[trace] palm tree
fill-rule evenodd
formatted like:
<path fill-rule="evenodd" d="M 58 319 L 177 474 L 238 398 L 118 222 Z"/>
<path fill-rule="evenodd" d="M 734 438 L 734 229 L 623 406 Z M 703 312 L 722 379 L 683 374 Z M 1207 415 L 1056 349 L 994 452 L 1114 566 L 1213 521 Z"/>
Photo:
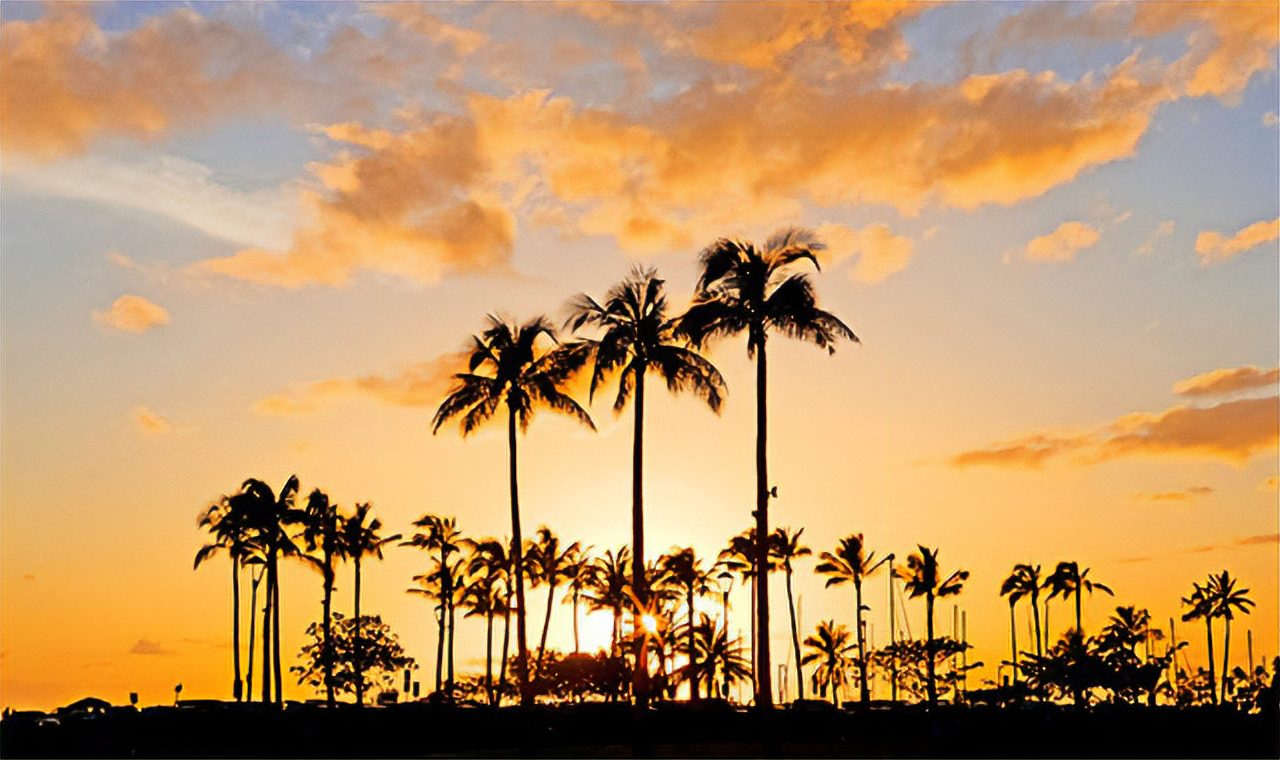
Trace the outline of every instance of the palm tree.
<path fill-rule="evenodd" d="M 709 694 L 713 683 L 723 689 L 722 696 L 727 699 L 732 684 L 750 678 L 750 664 L 739 641 L 730 638 L 726 628 L 717 626 L 704 614 L 695 629 L 694 639 L 697 667 L 696 671 L 706 678 Z"/>
<path fill-rule="evenodd" d="M 517 642 L 519 657 L 517 675 L 522 705 L 532 706 L 533 695 L 529 688 L 528 655 L 525 621 L 523 542 L 518 497 L 517 429 L 526 430 L 537 408 L 543 406 L 570 416 L 593 430 L 595 426 L 586 411 L 563 391 L 564 384 L 586 359 L 582 352 L 556 349 L 541 352 L 536 345 L 541 335 L 555 340 L 553 327 L 541 316 L 521 325 L 514 325 L 491 315 L 488 329 L 474 339 L 467 372 L 455 374 L 456 384 L 435 413 L 432 424 L 434 434 L 449 419 L 460 416 L 463 437 L 475 431 L 505 403 L 508 414 L 509 487 L 511 506 L 513 561 L 517 604 Z"/>
<path fill-rule="evenodd" d="M 829 587 L 851 582 L 855 591 L 855 627 L 857 640 L 860 699 L 864 702 L 871 700 L 867 674 L 867 656 L 865 644 L 865 628 L 863 622 L 862 581 L 874 573 L 887 561 L 888 557 L 876 560 L 874 551 L 866 552 L 863 534 L 857 533 L 845 537 L 839 541 L 834 552 L 821 552 L 820 562 L 815 569 L 817 573 L 828 576 L 825 586 Z"/>
<path fill-rule="evenodd" d="M 1052 574 L 1045 581 L 1045 585 L 1051 589 L 1050 599 L 1058 595 L 1066 597 L 1074 594 L 1075 602 L 1076 628 L 1082 631 L 1081 614 L 1081 599 L 1082 591 L 1087 591 L 1091 594 L 1096 589 L 1114 597 L 1114 592 L 1104 584 L 1088 579 L 1089 567 L 1081 571 L 1077 562 L 1064 562 L 1059 563 Z"/>
<path fill-rule="evenodd" d="M 673 549 L 675 550 L 661 558 L 659 563 L 662 567 L 669 583 L 683 594 L 686 607 L 687 622 L 685 628 L 686 638 L 686 651 L 689 661 L 687 666 L 690 679 L 690 701 L 700 700 L 698 654 L 695 638 L 697 632 L 696 615 L 694 607 L 695 599 L 709 592 L 711 585 L 710 572 L 702 565 L 693 548 Z"/>
<path fill-rule="evenodd" d="M 737 573 L 743 581 L 750 583 L 750 600 L 751 662 L 753 690 L 758 669 L 757 652 L 757 603 L 756 548 L 756 527 L 752 527 L 732 537 L 727 546 L 719 553 L 717 563 L 727 571 Z M 767 543 L 768 555 L 768 565 L 766 571 L 770 574 L 778 569 L 775 540 Z"/>
<path fill-rule="evenodd" d="M 804 700 L 804 683 L 801 650 L 797 626 L 795 606 L 792 585 L 793 561 L 812 554 L 811 550 L 799 543 L 803 528 L 791 533 L 789 528 L 776 528 L 772 535 L 774 550 L 784 569 L 791 631 L 796 661 L 796 671 L 798 699 Z"/>
<path fill-rule="evenodd" d="M 969 576 L 969 572 L 963 570 L 952 572 L 944 581 L 938 563 L 938 549 L 931 550 L 918 544 L 919 552 L 909 556 L 905 567 L 899 569 L 900 576 L 904 581 L 904 587 L 912 598 L 925 595 L 927 635 L 926 643 L 927 689 L 928 698 L 931 705 L 936 705 L 937 701 L 935 653 L 937 649 L 934 633 L 934 603 L 936 598 L 957 595 L 961 592 L 963 583 Z"/>
<path fill-rule="evenodd" d="M 502 609 L 502 597 L 501 580 L 504 572 L 493 564 L 490 552 L 495 546 L 501 552 L 501 544 L 492 538 L 473 543 L 474 550 L 467 562 L 462 601 L 467 610 L 465 617 L 484 616 L 486 626 L 485 643 L 485 691 L 487 702 L 494 705 L 494 686 L 492 676 L 494 616 Z"/>
<path fill-rule="evenodd" d="M 540 674 L 544 657 L 551 613 L 554 606 L 554 593 L 561 581 L 570 578 L 570 571 L 580 550 L 580 544 L 576 542 L 562 548 L 559 538 L 546 526 L 541 526 L 537 532 L 537 538 L 529 552 L 533 587 L 545 582 L 548 588 L 548 595 L 543 627 L 541 633 L 535 671 Z"/>
<path fill-rule="evenodd" d="M 244 696 L 240 656 L 240 589 L 239 585 L 240 569 L 254 549 L 253 540 L 246 514 L 238 508 L 242 504 L 224 495 L 219 501 L 209 506 L 198 518 L 198 527 L 210 532 L 215 540 L 200 549 L 195 556 L 193 569 L 197 569 L 204 561 L 220 551 L 225 550 L 231 560 L 233 600 L 233 696 L 238 703 Z"/>
<path fill-rule="evenodd" d="M 1018 684 L 1019 660 L 1016 639 L 1016 619 L 1015 610 L 1017 601 L 1026 596 L 1030 596 L 1035 621 L 1037 654 L 1041 655 L 1040 622 L 1037 602 L 1039 589 L 1041 585 L 1039 565 L 1033 566 L 1029 564 L 1016 564 L 1011 573 L 1001 584 L 1000 594 L 1009 596 L 1011 645 L 1012 650 L 1011 661 L 1014 686 Z"/>
<path fill-rule="evenodd" d="M 828 688 L 831 688 L 834 704 L 838 707 L 840 703 L 840 690 L 847 680 L 847 672 L 853 662 L 848 653 L 857 646 L 850 642 L 851 635 L 845 626 L 837 625 L 832 619 L 820 623 L 817 628 L 815 634 L 806 638 L 804 644 L 809 650 L 801 660 L 804 664 L 817 663 L 813 676 L 814 685 L 822 698 L 826 697 Z"/>
<path fill-rule="evenodd" d="M 590 350 L 593 366 L 590 385 L 590 399 L 609 375 L 618 374 L 618 389 L 613 406 L 615 414 L 621 414 L 633 392 L 635 397 L 632 457 L 632 527 L 633 584 L 640 606 L 648 602 L 648 588 L 645 577 L 643 484 L 645 377 L 652 372 L 665 382 L 670 392 L 692 391 L 718 414 L 725 391 L 725 383 L 719 371 L 698 353 L 680 344 L 675 336 L 676 320 L 668 318 L 664 281 L 658 278 L 656 270 L 635 267 L 628 277 L 608 291 L 602 304 L 583 292 L 570 305 L 572 313 L 567 323 L 575 331 L 587 326 L 602 329 L 602 335 L 581 342 Z M 635 671 L 635 684 L 640 704 L 646 699 L 647 672 L 643 662 Z"/>
<path fill-rule="evenodd" d="M 811 342 L 832 352 L 838 339 L 858 340 L 852 330 L 833 314 L 817 308 L 813 285 L 806 274 L 793 272 L 793 265 L 808 259 L 817 268 L 816 252 L 825 248 L 811 231 L 793 228 L 774 233 L 761 248 L 748 241 L 721 238 L 701 252 L 701 272 L 696 289 L 695 300 L 681 320 L 677 331 L 698 349 L 710 339 L 747 331 L 747 354 L 756 361 L 756 540 L 757 577 L 767 580 L 768 548 L 768 500 L 771 494 L 767 472 L 767 337 L 771 330 L 793 338 Z M 769 635 L 768 582 L 757 582 L 757 664 L 756 705 L 762 707 L 772 706 L 771 666 L 768 643 Z"/>
<path fill-rule="evenodd" d="M 1182 604 L 1191 608 L 1181 616 L 1184 622 L 1202 618 L 1205 620 L 1206 629 L 1208 661 L 1209 690 L 1212 701 L 1216 704 L 1218 699 L 1217 695 L 1213 643 L 1212 619 L 1215 611 L 1212 588 L 1214 576 L 1210 575 L 1210 582 L 1203 586 L 1197 583 L 1193 583 L 1193 593 L 1188 597 L 1181 598 Z"/>
<path fill-rule="evenodd" d="M 409 589 L 414 593 L 419 593 L 441 601 L 437 622 L 436 692 L 440 692 L 442 688 L 442 670 L 446 639 L 452 640 L 452 631 L 446 632 L 450 608 L 455 594 L 454 581 L 457 576 L 452 570 L 455 563 L 450 563 L 449 554 L 460 550 L 465 541 L 457 528 L 456 519 L 426 514 L 413 523 L 413 527 L 424 528 L 400 544 L 439 553 L 436 572 L 414 578 L 429 583 L 426 589 Z M 431 583 L 436 584 L 433 591 Z"/>
<path fill-rule="evenodd" d="M 630 573 L 630 549 L 623 545 L 616 551 L 608 550 L 596 560 L 597 571 L 594 576 L 592 584 L 583 595 L 591 610 L 608 610 L 612 616 L 612 626 L 610 656 L 617 656 L 620 638 L 622 609 L 628 602 L 628 577 Z"/>
<path fill-rule="evenodd" d="M 1222 681 L 1221 690 L 1221 699 L 1225 704 L 1230 681 L 1229 658 L 1230 625 L 1234 617 L 1234 611 L 1238 610 L 1242 614 L 1251 614 L 1250 608 L 1256 605 L 1247 595 L 1250 589 L 1237 589 L 1237 579 L 1232 578 L 1226 569 L 1219 574 L 1210 578 L 1208 600 L 1212 617 L 1222 617 L 1224 621 Z"/>
<path fill-rule="evenodd" d="M 272 701 L 272 685 L 274 677 L 274 703 L 283 705 L 282 686 L 282 670 L 280 650 L 280 600 L 278 576 L 278 561 L 281 556 L 291 556 L 299 553 L 288 526 L 304 521 L 304 514 L 294 506 L 299 486 L 297 476 L 290 477 L 277 495 L 264 481 L 249 478 L 242 484 L 241 491 L 231 497 L 234 503 L 231 509 L 244 511 L 247 524 L 254 533 L 254 539 L 264 556 L 266 582 L 262 637 L 263 665 L 262 702 Z"/>
<path fill-rule="evenodd" d="M 306 544 L 307 551 L 314 554 L 304 555 L 322 574 L 323 585 L 322 618 L 323 623 L 324 679 L 326 687 L 326 701 L 331 708 L 335 703 L 333 675 L 334 654 L 331 635 L 331 605 L 335 579 L 334 561 L 346 558 L 346 549 L 342 542 L 343 536 L 342 530 L 343 522 L 336 505 L 331 503 L 327 495 L 317 488 L 309 495 L 303 524 L 304 528 L 302 537 Z M 313 556 L 317 549 L 320 553 L 319 557 Z"/>
<path fill-rule="evenodd" d="M 511 599 L 514 592 L 512 578 L 514 574 L 511 565 L 511 554 L 508 549 L 510 542 L 494 539 L 487 539 L 477 542 L 470 542 L 473 547 L 473 552 L 468 562 L 468 571 L 473 578 L 483 575 L 491 579 L 494 590 L 492 605 L 494 615 L 503 615 L 503 639 L 497 688 L 490 695 L 490 704 L 495 706 L 499 704 L 505 689 L 506 670 L 510 638 Z"/>
<path fill-rule="evenodd" d="M 343 520 L 341 528 L 342 542 L 346 555 L 354 564 L 354 629 L 353 656 L 356 670 L 355 679 L 357 705 L 362 706 L 364 689 L 361 629 L 364 624 L 361 618 L 360 604 L 361 598 L 361 563 L 363 557 L 369 556 L 383 559 L 382 547 L 401 538 L 400 534 L 383 537 L 377 533 L 382 529 L 382 522 L 376 518 L 370 519 L 371 503 L 356 503 L 354 513 Z"/>
<path fill-rule="evenodd" d="M 565 568 L 565 576 L 568 580 L 570 595 L 561 602 L 572 605 L 574 648 L 574 654 L 578 654 L 580 650 L 579 627 L 579 607 L 583 592 L 589 589 L 596 583 L 596 579 L 599 569 L 594 560 L 589 554 L 592 547 L 586 546 L 576 553 Z"/>

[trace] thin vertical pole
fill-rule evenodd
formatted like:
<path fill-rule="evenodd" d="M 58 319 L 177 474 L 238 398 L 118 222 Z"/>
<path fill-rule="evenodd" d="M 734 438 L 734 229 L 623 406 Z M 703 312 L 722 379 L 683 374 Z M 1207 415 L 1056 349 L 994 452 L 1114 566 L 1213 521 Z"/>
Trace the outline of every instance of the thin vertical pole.
<path fill-rule="evenodd" d="M 889 602 L 890 646 L 896 644 L 896 623 L 894 605 L 894 582 L 893 555 L 890 555 L 888 560 L 889 574 L 888 582 Z M 891 701 L 897 702 L 896 659 L 896 647 L 892 653 L 890 665 Z"/>

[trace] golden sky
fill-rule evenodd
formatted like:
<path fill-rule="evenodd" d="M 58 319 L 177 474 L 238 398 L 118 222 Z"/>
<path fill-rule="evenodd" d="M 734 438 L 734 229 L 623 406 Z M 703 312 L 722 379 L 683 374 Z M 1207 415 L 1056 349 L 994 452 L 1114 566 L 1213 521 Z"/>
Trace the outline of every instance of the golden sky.
<path fill-rule="evenodd" d="M 858 531 L 879 554 L 939 546 L 944 567 L 971 570 L 960 604 L 981 661 L 1006 657 L 1007 607 L 997 588 L 1014 563 L 1077 560 L 1118 594 L 1086 601 L 1086 628 L 1097 629 L 1115 604 L 1139 604 L 1166 622 L 1195 580 L 1228 567 L 1259 605 L 1233 628 L 1233 659 L 1253 630 L 1255 656 L 1277 654 L 1277 368 L 1280 358 L 1277 6 L 1273 3 L 997 3 L 82 4 L 5 2 L 0 45 L 0 703 L 45 709 L 86 695 L 164 703 L 180 681 L 187 697 L 226 697 L 230 679 L 230 588 L 224 564 L 191 571 L 198 511 L 251 476 L 279 486 L 293 473 L 347 507 L 366 500 L 393 533 L 426 512 L 454 515 L 471 537 L 508 533 L 504 430 L 431 436 L 428 424 L 468 337 L 490 312 L 561 319 L 576 292 L 601 294 L 637 262 L 659 268 L 679 309 L 692 293 L 698 249 L 722 235 L 761 238 L 782 225 L 813 227 L 828 244 L 817 285 L 823 301 L 864 339 L 834 354 L 777 340 L 770 347 L 770 476 L 779 488 L 773 523 L 803 528 L 815 553 Z M 647 543 L 654 552 L 690 543 L 709 558 L 749 522 L 753 495 L 754 377 L 740 340 L 710 350 L 730 389 L 719 418 L 691 399 L 652 393 L 648 404 Z M 629 541 L 630 421 L 596 403 L 597 434 L 544 414 L 521 443 L 525 532 L 542 525 L 601 550 Z M 400 547 L 365 572 L 364 609 L 384 615 L 429 677 L 436 641 L 430 605 L 403 593 L 427 558 Z M 297 564 L 283 572 L 283 647 L 289 661 L 320 609 L 320 578 Z M 827 617 L 849 623 L 849 594 L 824 588 L 805 561 L 796 579 L 806 631 Z M 458 637 L 468 669 L 483 655 L 482 623 L 468 619 Z M 778 586 L 772 643 L 775 661 L 787 661 L 784 596 Z M 887 635 L 881 576 L 870 615 L 877 642 Z M 571 643 L 568 607 L 556 606 L 551 645 Z M 602 614 L 587 624 L 594 646 L 608 639 Z M 348 611 L 350 577 L 339 576 L 339 610 Z M 736 590 L 734 616 L 744 624 L 748 597 Z M 313 696 L 289 682 L 286 697 Z"/>

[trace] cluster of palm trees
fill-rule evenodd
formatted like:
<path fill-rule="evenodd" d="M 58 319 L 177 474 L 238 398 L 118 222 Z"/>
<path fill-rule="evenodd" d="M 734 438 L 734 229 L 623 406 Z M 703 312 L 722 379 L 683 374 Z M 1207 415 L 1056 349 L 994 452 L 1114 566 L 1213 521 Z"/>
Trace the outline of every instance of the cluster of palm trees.
<path fill-rule="evenodd" d="M 1225 568 L 1221 573 L 1208 575 L 1205 584 L 1193 583 L 1193 591 L 1189 596 L 1182 599 L 1182 603 L 1189 608 L 1181 617 L 1184 622 L 1203 618 L 1206 628 L 1209 689 L 1211 699 L 1215 704 L 1220 700 L 1226 702 L 1231 679 L 1229 660 L 1231 623 L 1236 613 L 1249 614 L 1256 603 L 1247 597 L 1249 589 L 1237 587 L 1237 579 L 1231 577 Z M 1221 695 L 1217 692 L 1214 656 L 1212 621 L 1218 618 L 1223 619 L 1223 649 Z"/>

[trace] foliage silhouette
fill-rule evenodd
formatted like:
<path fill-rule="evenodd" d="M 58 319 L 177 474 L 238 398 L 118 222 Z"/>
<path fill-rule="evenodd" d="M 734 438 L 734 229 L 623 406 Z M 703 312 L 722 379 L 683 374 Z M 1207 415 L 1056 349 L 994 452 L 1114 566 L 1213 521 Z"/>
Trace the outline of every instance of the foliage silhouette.
<path fill-rule="evenodd" d="M 863 534 L 857 533 L 845 537 L 840 540 L 834 552 L 823 552 L 820 556 L 820 562 L 815 569 L 818 574 L 827 576 L 826 587 L 851 583 L 855 591 L 855 626 L 858 654 L 858 659 L 860 699 L 865 702 L 871 699 L 866 671 L 867 655 L 863 619 L 862 580 L 875 573 L 888 558 L 876 560 L 874 551 L 866 552 Z"/>
<path fill-rule="evenodd" d="M 937 652 L 934 632 L 934 603 L 936 598 L 960 594 L 964 582 L 969 576 L 968 571 L 957 571 L 943 579 L 937 560 L 938 549 L 930 550 L 922 545 L 918 545 L 919 552 L 908 556 L 905 568 L 899 568 L 900 577 L 905 581 L 905 589 L 912 598 L 924 596 L 926 600 L 927 650 L 931 655 Z M 937 703 L 936 666 L 935 656 L 926 656 L 928 701 L 932 705 Z"/>
<path fill-rule="evenodd" d="M 309 624 L 306 634 L 310 638 L 299 654 L 300 664 L 289 669 L 298 675 L 298 683 L 310 685 L 320 693 L 334 692 L 355 698 L 358 704 L 365 691 L 380 683 L 386 691 L 392 689 L 397 675 L 405 670 L 418 669 L 414 659 L 406 655 L 397 637 L 378 615 L 348 618 L 335 611 L 332 622 L 332 632 L 326 642 L 320 623 Z"/>

